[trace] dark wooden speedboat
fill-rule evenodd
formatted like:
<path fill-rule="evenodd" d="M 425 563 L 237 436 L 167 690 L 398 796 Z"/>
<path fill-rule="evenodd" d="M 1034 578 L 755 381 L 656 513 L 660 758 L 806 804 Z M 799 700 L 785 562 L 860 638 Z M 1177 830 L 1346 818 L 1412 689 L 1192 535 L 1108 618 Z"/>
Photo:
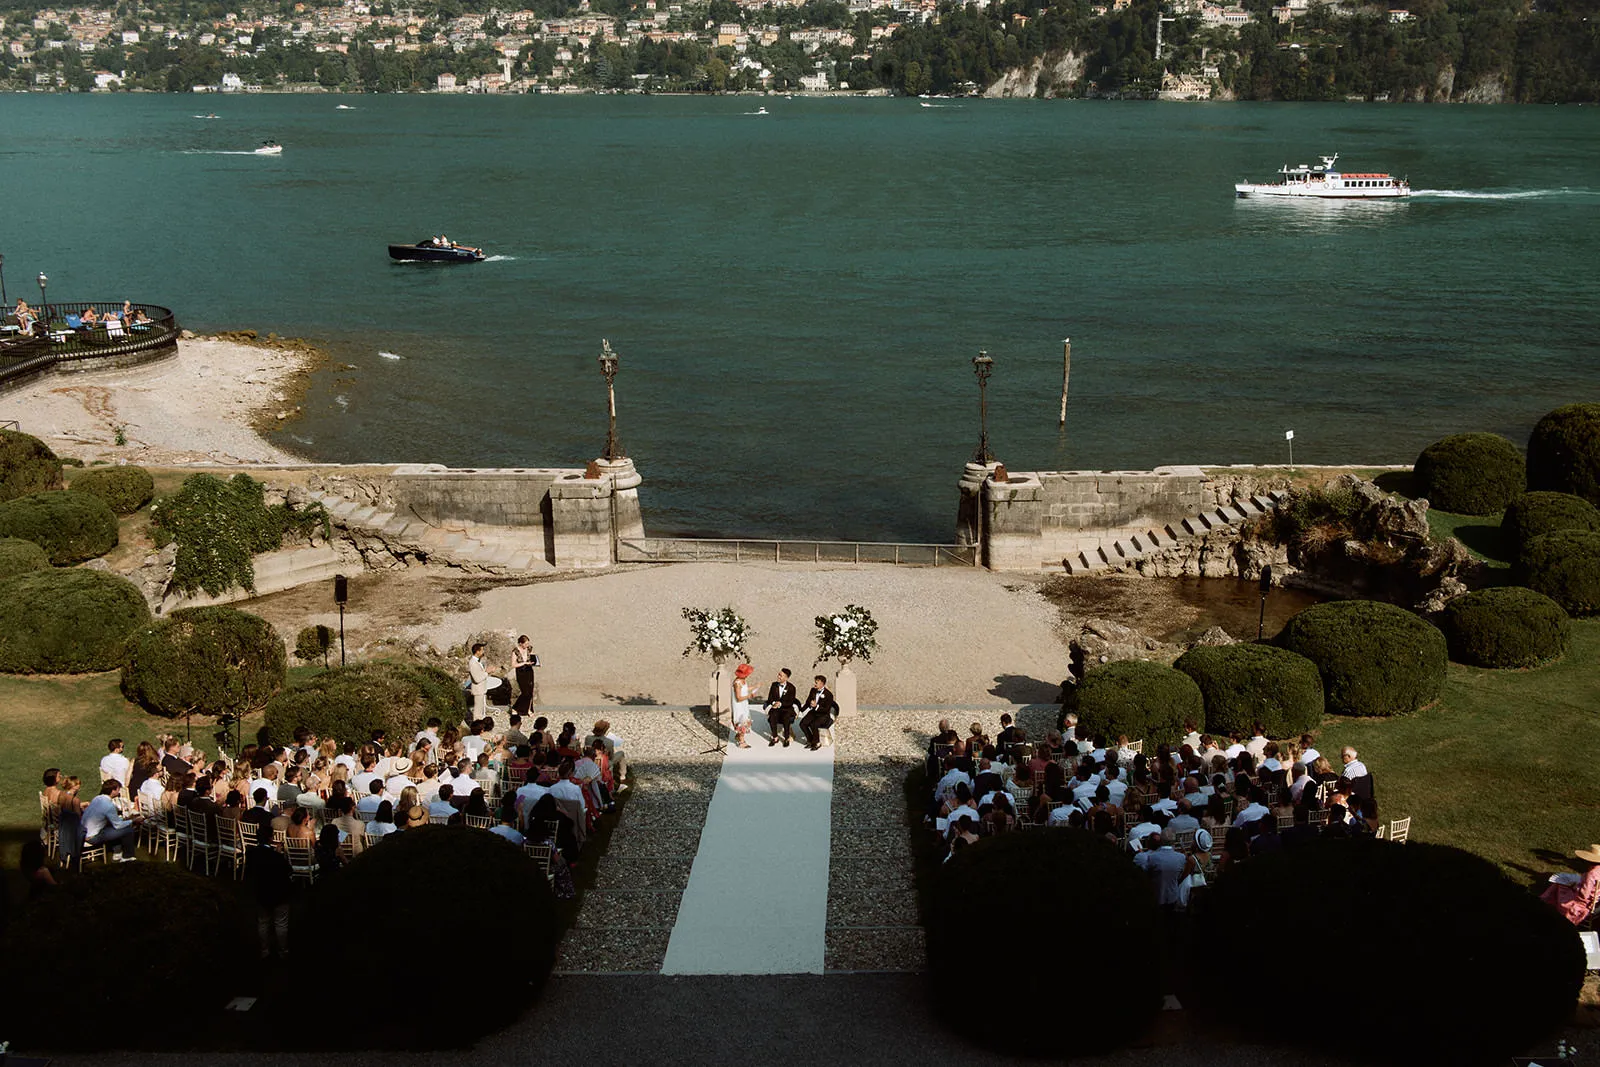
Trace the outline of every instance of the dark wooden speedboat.
<path fill-rule="evenodd" d="M 441 243 L 436 239 L 429 238 L 412 245 L 388 245 L 388 253 L 391 259 L 398 261 L 416 261 L 450 263 L 483 261 L 485 257 L 481 249 L 461 245 L 453 242 Z"/>

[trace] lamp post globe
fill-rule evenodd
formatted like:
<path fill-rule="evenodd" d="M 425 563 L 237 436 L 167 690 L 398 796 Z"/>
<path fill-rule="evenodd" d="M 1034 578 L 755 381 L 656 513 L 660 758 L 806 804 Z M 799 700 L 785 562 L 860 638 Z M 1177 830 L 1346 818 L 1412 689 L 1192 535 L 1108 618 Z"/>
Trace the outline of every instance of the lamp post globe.
<path fill-rule="evenodd" d="M 46 275 L 41 271 L 37 276 L 37 282 L 40 289 L 41 297 L 42 313 L 48 322 L 48 306 L 46 296 L 46 290 L 48 279 Z"/>

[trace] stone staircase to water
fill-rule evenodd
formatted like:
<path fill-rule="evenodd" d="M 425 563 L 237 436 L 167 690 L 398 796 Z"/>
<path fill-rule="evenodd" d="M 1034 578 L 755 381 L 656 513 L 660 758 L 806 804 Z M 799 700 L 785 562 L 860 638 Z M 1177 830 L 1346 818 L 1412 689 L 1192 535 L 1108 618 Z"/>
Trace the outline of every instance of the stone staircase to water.
<path fill-rule="evenodd" d="M 1135 532 L 1106 546 L 1083 550 L 1063 560 L 1066 573 L 1075 575 L 1107 570 L 1122 570 L 1143 558 L 1220 529 L 1235 527 L 1248 520 L 1272 511 L 1287 493 L 1276 490 L 1267 493 L 1234 500 L 1230 503 L 1161 527 Z"/>
<path fill-rule="evenodd" d="M 540 530 L 523 530 L 507 527 L 469 526 L 453 528 L 426 523 L 420 519 L 347 499 L 334 493 L 313 493 L 311 497 L 325 507 L 333 524 L 354 535 L 380 541 L 396 556 L 459 567 L 465 570 L 496 574 L 544 573 L 555 570 L 547 559 L 544 533 Z"/>

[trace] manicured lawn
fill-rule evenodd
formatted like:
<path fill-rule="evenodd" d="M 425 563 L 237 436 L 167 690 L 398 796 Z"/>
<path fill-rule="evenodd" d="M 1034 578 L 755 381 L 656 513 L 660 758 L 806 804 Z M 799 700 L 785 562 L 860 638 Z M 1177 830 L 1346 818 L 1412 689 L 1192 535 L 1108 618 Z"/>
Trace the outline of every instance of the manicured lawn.
<path fill-rule="evenodd" d="M 1431 508 L 1428 512 L 1430 533 L 1439 538 L 1454 536 L 1464 544 L 1473 555 L 1495 569 L 1509 569 L 1512 563 L 1508 547 L 1502 543 L 1500 527 L 1503 512 L 1487 516 L 1462 515 Z"/>
<path fill-rule="evenodd" d="M 1418 839 L 1462 847 L 1489 858 L 1517 877 L 1530 881 L 1568 865 L 1571 852 L 1600 838 L 1600 686 L 1600 620 L 1574 621 L 1572 651 L 1563 661 L 1534 671 L 1490 671 L 1451 664 L 1444 696 L 1437 706 L 1414 715 L 1386 720 L 1328 719 L 1317 747 L 1334 759 L 1343 743 L 1354 745 L 1374 775 L 1383 819 L 1413 816 L 1412 833 Z"/>

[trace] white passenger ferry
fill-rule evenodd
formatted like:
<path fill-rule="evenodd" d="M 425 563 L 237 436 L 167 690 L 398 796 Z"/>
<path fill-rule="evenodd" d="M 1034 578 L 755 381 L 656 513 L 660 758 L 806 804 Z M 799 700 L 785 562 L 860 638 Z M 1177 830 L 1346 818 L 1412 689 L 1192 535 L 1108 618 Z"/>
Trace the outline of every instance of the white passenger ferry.
<path fill-rule="evenodd" d="M 1331 199 L 1384 199 L 1410 196 L 1411 190 L 1406 180 L 1383 173 L 1356 173 L 1342 172 L 1335 169 L 1337 154 L 1321 157 L 1322 163 L 1316 166 L 1302 164 L 1292 167 L 1285 165 L 1280 170 L 1284 180 L 1276 183 L 1236 183 L 1235 188 L 1238 197 L 1273 197 Z"/>

